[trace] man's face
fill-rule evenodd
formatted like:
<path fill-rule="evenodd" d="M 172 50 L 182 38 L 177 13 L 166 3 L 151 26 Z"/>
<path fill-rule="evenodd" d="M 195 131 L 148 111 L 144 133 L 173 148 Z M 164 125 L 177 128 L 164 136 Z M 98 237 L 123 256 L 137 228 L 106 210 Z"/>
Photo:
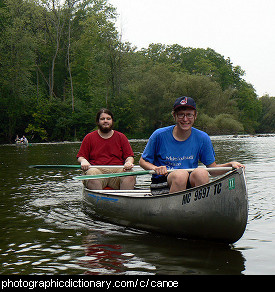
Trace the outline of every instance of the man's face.
<path fill-rule="evenodd" d="M 174 117 L 177 124 L 181 129 L 185 131 L 190 130 L 194 123 L 196 119 L 196 111 L 190 108 L 180 108 L 179 110 L 174 113 Z"/>
<path fill-rule="evenodd" d="M 111 116 L 105 113 L 102 113 L 100 116 L 98 124 L 98 128 L 99 128 L 101 132 L 106 133 L 110 132 L 112 130 L 113 126 L 113 121 Z"/>

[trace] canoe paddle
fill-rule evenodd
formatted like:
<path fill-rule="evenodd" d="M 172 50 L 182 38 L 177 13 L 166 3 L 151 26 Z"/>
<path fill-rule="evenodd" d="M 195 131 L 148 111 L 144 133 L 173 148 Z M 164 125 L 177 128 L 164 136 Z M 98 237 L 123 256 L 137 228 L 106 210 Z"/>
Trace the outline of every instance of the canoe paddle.
<path fill-rule="evenodd" d="M 146 170 L 142 171 L 138 171 L 128 172 L 116 173 L 93 175 L 85 175 L 73 177 L 73 179 L 78 180 L 89 180 L 106 178 L 119 177 L 128 176 L 145 175 L 149 174 L 153 174 L 156 172 L 153 170 Z M 209 172 L 216 171 L 230 171 L 234 169 L 231 167 L 215 167 L 213 168 L 202 168 Z M 196 169 L 194 168 L 192 169 L 185 169 L 186 171 L 191 172 Z M 168 174 L 169 173 L 175 170 L 168 170 Z"/>
<path fill-rule="evenodd" d="M 42 168 L 40 169 L 44 168 L 42 169 L 47 168 L 76 168 L 80 169 L 82 167 L 79 165 L 30 165 L 29 168 L 40 168 L 38 169 Z"/>
<path fill-rule="evenodd" d="M 81 165 L 30 165 L 29 168 L 36 168 L 40 169 L 51 168 L 55 169 L 64 168 L 80 169 L 81 167 Z M 121 168 L 124 166 L 122 165 L 93 165 L 89 168 Z M 138 166 L 134 166 L 134 168 L 141 168 Z"/>

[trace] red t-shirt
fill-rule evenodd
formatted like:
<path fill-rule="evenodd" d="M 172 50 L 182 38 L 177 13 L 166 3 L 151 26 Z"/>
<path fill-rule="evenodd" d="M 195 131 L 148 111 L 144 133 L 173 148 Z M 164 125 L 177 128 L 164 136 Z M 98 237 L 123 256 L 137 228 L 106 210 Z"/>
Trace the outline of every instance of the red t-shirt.
<path fill-rule="evenodd" d="M 76 158 L 83 157 L 88 160 L 91 165 L 123 165 L 126 159 L 130 156 L 135 156 L 129 142 L 126 136 L 118 131 L 114 131 L 114 134 L 109 139 L 105 139 L 100 136 L 97 131 L 93 131 L 85 136 L 83 140 L 79 151 Z"/>

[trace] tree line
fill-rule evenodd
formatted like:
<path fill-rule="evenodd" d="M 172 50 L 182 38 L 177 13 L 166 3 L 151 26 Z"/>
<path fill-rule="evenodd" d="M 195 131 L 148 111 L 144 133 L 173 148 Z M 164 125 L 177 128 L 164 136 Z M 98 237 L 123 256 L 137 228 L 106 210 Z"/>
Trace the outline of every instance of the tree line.
<path fill-rule="evenodd" d="M 95 114 L 102 107 L 108 107 L 114 112 L 116 129 L 125 133 L 130 138 L 147 138 L 156 128 L 174 123 L 170 112 L 175 99 L 181 95 L 191 96 L 196 100 L 198 108 L 198 118 L 195 126 L 211 134 L 262 133 L 275 132 L 275 98 L 268 96 L 258 97 L 253 86 L 244 80 L 245 71 L 239 66 L 233 66 L 232 62 L 212 49 L 192 48 L 179 45 L 151 44 L 146 48 L 138 50 L 133 44 L 121 42 L 121 37 L 115 25 L 117 15 L 116 9 L 105 0 L 66 0 L 61 2 L 57 0 L 0 0 L 0 142 L 13 142 L 16 135 L 26 135 L 30 141 L 47 141 L 82 140 L 85 135 L 96 127 Z"/>

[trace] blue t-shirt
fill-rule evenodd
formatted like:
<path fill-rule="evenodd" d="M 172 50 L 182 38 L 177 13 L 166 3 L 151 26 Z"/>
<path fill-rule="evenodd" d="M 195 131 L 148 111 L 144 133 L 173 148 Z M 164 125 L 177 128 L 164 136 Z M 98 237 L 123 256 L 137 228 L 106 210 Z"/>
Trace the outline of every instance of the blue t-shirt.
<path fill-rule="evenodd" d="M 142 155 L 143 159 L 157 166 L 165 166 L 169 169 L 174 169 L 197 168 L 199 160 L 205 165 L 211 165 L 215 160 L 215 153 L 210 138 L 208 134 L 193 127 L 190 136 L 186 141 L 177 141 L 173 136 L 173 130 L 175 125 L 156 130 L 151 136 Z"/>

